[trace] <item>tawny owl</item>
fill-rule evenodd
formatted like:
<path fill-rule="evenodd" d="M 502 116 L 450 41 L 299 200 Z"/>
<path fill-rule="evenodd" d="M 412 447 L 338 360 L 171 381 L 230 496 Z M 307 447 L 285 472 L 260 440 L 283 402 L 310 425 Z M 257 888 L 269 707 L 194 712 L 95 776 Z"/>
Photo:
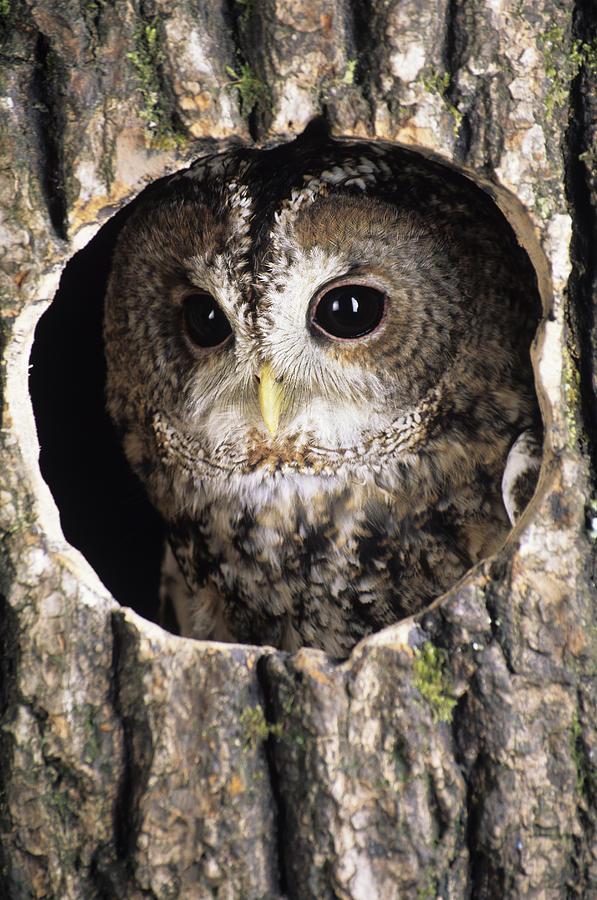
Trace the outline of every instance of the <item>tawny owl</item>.
<path fill-rule="evenodd" d="M 407 150 L 375 142 L 333 140 L 314 127 L 292 143 L 267 150 L 233 149 L 201 160 L 144 195 L 119 236 L 106 300 L 105 329 L 108 407 L 129 458 L 167 524 L 170 548 L 165 563 L 163 590 L 172 595 L 183 635 L 266 644 L 290 650 L 309 644 L 343 658 L 360 638 L 420 609 L 452 585 L 477 561 L 500 547 L 517 513 L 517 489 L 539 463 L 536 442 L 538 416 L 528 353 L 538 315 L 537 287 L 531 266 L 493 202 L 458 173 Z"/>

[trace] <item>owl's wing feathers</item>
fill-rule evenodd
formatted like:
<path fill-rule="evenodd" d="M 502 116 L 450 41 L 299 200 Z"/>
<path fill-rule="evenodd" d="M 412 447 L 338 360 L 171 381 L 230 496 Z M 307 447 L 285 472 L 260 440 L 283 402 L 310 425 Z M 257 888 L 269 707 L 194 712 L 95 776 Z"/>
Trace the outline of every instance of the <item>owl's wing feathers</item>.
<path fill-rule="evenodd" d="M 519 436 L 513 444 L 508 454 L 502 480 L 502 493 L 504 505 L 512 526 L 516 523 L 532 497 L 536 486 L 542 459 L 542 452 L 541 443 L 537 434 L 534 429 L 526 429 Z"/>
<path fill-rule="evenodd" d="M 190 590 L 185 580 L 181 569 L 168 542 L 166 541 L 161 570 L 161 579 L 159 592 L 160 608 L 160 625 L 165 621 L 169 608 L 174 612 L 180 632 L 184 636 L 191 635 L 193 631 L 191 613 L 193 606 L 193 594 Z"/>
<path fill-rule="evenodd" d="M 190 560 L 194 551 L 192 542 L 177 542 L 176 546 L 177 556 L 173 550 L 170 541 L 166 541 L 162 563 L 159 593 L 160 609 L 160 624 L 164 625 L 173 613 L 181 636 L 221 641 L 234 641 L 235 637 L 230 631 L 224 619 L 222 598 L 217 590 L 211 585 L 190 587 L 184 572 L 191 564 Z M 192 575 L 189 570 L 189 577 L 192 581 Z"/>

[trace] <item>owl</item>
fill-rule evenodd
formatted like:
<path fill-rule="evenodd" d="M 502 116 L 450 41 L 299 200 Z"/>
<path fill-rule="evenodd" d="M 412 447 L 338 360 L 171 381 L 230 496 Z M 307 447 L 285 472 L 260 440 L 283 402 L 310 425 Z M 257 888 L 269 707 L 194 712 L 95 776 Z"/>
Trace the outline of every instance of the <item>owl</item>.
<path fill-rule="evenodd" d="M 500 212 L 487 195 L 449 167 L 395 145 L 331 137 L 315 125 L 293 142 L 263 150 L 238 147 L 208 156 L 143 193 L 118 237 L 106 296 L 104 330 L 107 367 L 107 406 L 130 462 L 166 523 L 169 546 L 164 559 L 162 593 L 172 599 L 182 634 L 199 638 L 271 645 L 291 652 L 306 644 L 343 659 L 359 639 L 425 607 L 500 546 L 533 490 L 540 459 L 539 422 L 529 352 L 540 309 L 534 271 Z"/>

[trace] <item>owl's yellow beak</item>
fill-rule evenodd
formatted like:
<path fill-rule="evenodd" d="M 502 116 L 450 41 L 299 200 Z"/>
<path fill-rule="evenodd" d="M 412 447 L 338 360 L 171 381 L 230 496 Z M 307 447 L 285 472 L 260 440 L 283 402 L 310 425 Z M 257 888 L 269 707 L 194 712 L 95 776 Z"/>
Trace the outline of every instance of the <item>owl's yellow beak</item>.
<path fill-rule="evenodd" d="M 269 365 L 265 364 L 262 368 L 258 376 L 259 382 L 258 394 L 260 407 L 263 419 L 270 434 L 275 435 L 277 431 L 280 413 L 284 405 L 284 393 L 282 383 L 275 379 L 273 371 Z"/>

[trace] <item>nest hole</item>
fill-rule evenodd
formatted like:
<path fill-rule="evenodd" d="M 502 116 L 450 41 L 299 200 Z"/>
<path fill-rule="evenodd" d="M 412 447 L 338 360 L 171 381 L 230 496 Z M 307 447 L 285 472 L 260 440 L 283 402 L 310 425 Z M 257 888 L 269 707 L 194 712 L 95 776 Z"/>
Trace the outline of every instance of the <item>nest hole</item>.
<path fill-rule="evenodd" d="M 113 426 L 104 408 L 105 366 L 102 338 L 103 301 L 113 250 L 118 234 L 137 201 L 132 202 L 103 226 L 91 242 L 67 263 L 54 301 L 38 322 L 30 358 L 29 386 L 40 446 L 40 470 L 56 502 L 65 539 L 83 554 L 116 600 L 174 632 L 178 630 L 173 612 L 159 609 L 158 593 L 166 527 L 145 494 L 143 486 L 130 469 Z M 464 179 L 484 209 L 491 203 L 496 215 L 507 221 L 490 195 L 469 179 L 445 165 L 446 177 Z M 420 154 L 422 170 L 431 165 L 439 166 Z M 526 259 L 532 270 L 532 264 L 525 250 Z"/>

